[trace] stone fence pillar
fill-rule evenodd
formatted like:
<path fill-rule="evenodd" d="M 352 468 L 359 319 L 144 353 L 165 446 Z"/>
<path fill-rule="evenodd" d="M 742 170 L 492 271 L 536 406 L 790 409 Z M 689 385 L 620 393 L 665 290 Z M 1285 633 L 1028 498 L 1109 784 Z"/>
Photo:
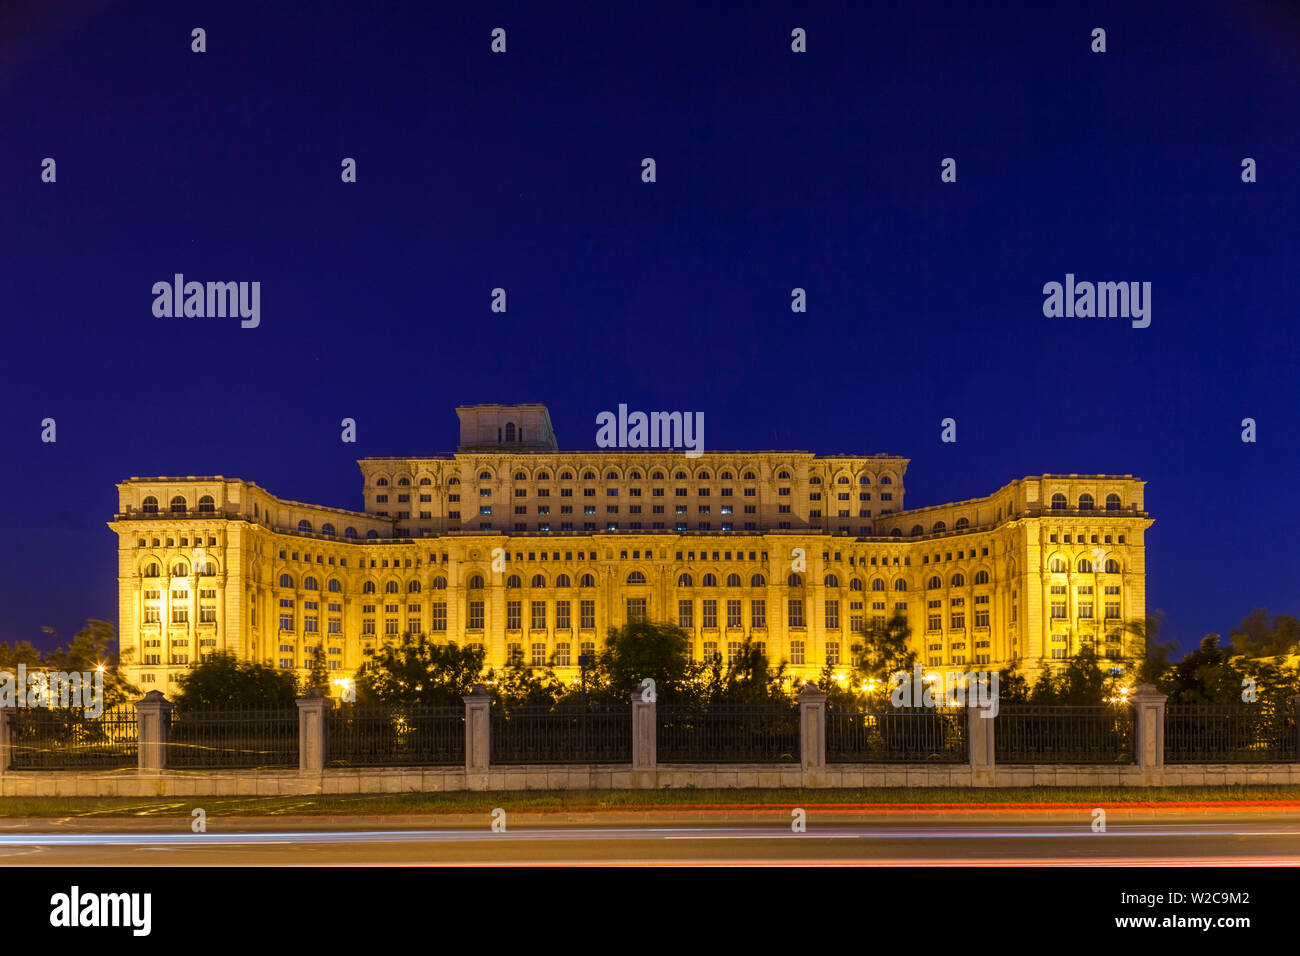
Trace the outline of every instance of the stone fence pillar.
<path fill-rule="evenodd" d="M 655 699 L 643 700 L 642 690 L 631 691 L 632 712 L 632 766 L 634 770 L 655 770 L 657 763 L 657 733 L 656 710 L 657 704 Z"/>
<path fill-rule="evenodd" d="M 4 773 L 11 768 L 12 759 L 10 722 L 13 709 L 6 707 L 0 707 L 0 773 Z"/>
<path fill-rule="evenodd" d="M 138 771 L 143 772 L 159 772 L 165 769 L 166 765 L 168 736 L 173 705 L 165 697 L 161 691 L 151 690 L 136 704 L 138 741 Z"/>
<path fill-rule="evenodd" d="M 1163 776 L 1164 764 L 1164 732 L 1167 695 L 1161 694 L 1153 684 L 1140 684 L 1132 698 L 1134 714 L 1135 747 L 1137 763 L 1142 773 L 1144 784 L 1152 784 L 1160 782 L 1147 777 Z"/>
<path fill-rule="evenodd" d="M 490 740 L 491 728 L 490 719 L 491 697 L 485 685 L 480 683 L 473 685 L 471 692 L 463 697 L 465 705 L 465 765 L 467 773 L 487 773 L 490 760 Z"/>
<path fill-rule="evenodd" d="M 319 688 L 312 688 L 305 697 L 297 698 L 299 721 L 299 772 L 323 772 L 327 761 L 328 745 L 328 712 L 332 705 L 332 699 L 323 695 Z"/>
<path fill-rule="evenodd" d="M 797 699 L 799 707 L 800 723 L 800 753 L 801 769 L 805 772 L 824 772 L 826 768 L 826 694 L 820 691 L 815 682 L 810 681 L 804 685 Z"/>
<path fill-rule="evenodd" d="M 972 786 L 994 787 L 996 774 L 995 745 L 996 710 L 972 706 L 968 702 L 966 709 L 969 758 Z"/>

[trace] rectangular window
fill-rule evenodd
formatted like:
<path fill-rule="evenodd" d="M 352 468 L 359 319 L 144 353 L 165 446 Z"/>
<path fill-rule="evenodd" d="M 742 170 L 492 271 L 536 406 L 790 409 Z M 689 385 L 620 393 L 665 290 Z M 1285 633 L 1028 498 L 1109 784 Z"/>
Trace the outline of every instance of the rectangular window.
<path fill-rule="evenodd" d="M 751 601 L 751 628 L 766 628 L 765 599 L 755 599 Z"/>
<path fill-rule="evenodd" d="M 484 626 L 484 602 L 480 600 L 469 602 L 469 611 L 467 628 L 470 630 L 483 630 Z"/>
<path fill-rule="evenodd" d="M 571 602 L 567 600 L 556 602 L 556 625 L 557 629 L 571 629 L 571 621 L 570 612 Z"/>
<path fill-rule="evenodd" d="M 714 661 L 718 654 L 718 643 L 715 641 L 705 641 L 703 644 L 703 662 L 708 663 Z"/>
<path fill-rule="evenodd" d="M 839 615 L 839 600 L 827 600 L 825 603 L 826 625 L 827 629 L 832 630 L 839 630 L 840 626 Z"/>
<path fill-rule="evenodd" d="M 533 642 L 531 648 L 531 658 L 532 666 L 546 666 L 546 644 L 543 642 Z"/>
<path fill-rule="evenodd" d="M 506 626 L 507 630 L 520 630 L 522 626 L 521 621 L 521 611 L 522 601 L 508 601 L 506 605 Z"/>
<path fill-rule="evenodd" d="M 431 615 L 430 630 L 433 632 L 445 632 L 447 629 L 447 607 L 445 602 L 433 602 L 431 605 Z"/>
<path fill-rule="evenodd" d="M 595 600 L 582 600 L 580 603 L 580 628 L 589 629 L 594 629 L 596 625 L 595 614 Z"/>
<path fill-rule="evenodd" d="M 714 599 L 706 599 L 702 601 L 702 626 L 707 629 L 717 629 L 717 601 Z"/>
<path fill-rule="evenodd" d="M 727 599 L 727 626 L 730 628 L 742 628 L 742 601 L 739 599 Z"/>
<path fill-rule="evenodd" d="M 534 630 L 542 630 L 546 628 L 546 601 L 531 601 L 531 628 Z"/>
<path fill-rule="evenodd" d="M 792 628 L 802 628 L 805 626 L 804 619 L 804 607 L 802 599 L 788 599 L 788 626 Z"/>
<path fill-rule="evenodd" d="M 827 642 L 826 647 L 826 664 L 830 666 L 837 666 L 840 661 L 840 646 L 839 642 Z"/>
<path fill-rule="evenodd" d="M 738 641 L 731 641 L 727 643 L 728 650 L 727 659 L 728 663 L 735 663 L 741 657 L 742 642 Z"/>
<path fill-rule="evenodd" d="M 679 607 L 678 612 L 678 627 L 685 629 L 689 629 L 693 628 L 693 602 L 688 599 L 681 599 L 678 603 Z"/>
<path fill-rule="evenodd" d="M 794 665 L 804 665 L 805 661 L 805 643 L 801 640 L 791 641 L 791 663 Z"/>

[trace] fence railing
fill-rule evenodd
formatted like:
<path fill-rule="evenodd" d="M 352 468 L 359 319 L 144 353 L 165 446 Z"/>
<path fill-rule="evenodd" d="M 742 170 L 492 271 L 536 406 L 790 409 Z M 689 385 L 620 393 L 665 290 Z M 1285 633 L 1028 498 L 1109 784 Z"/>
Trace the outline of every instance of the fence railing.
<path fill-rule="evenodd" d="M 997 763 L 1122 764 L 1135 762 L 1132 708 L 1126 706 L 1073 706 L 1003 705 L 996 719 L 995 732 L 995 758 Z"/>
<path fill-rule="evenodd" d="M 171 768 L 254 768 L 297 767 L 299 763 L 299 716 L 296 709 L 267 709 L 259 710 L 177 712 L 172 715 L 166 739 L 166 767 Z"/>
<path fill-rule="evenodd" d="M 890 762 L 927 762 L 962 763 L 969 759 L 967 734 L 968 716 L 963 709 L 893 708 L 879 712 L 844 712 L 828 711 L 826 721 L 826 759 L 828 763 Z"/>
<path fill-rule="evenodd" d="M 661 762 L 799 762 L 800 712 L 793 706 L 715 705 L 706 707 L 666 706 L 658 709 L 656 716 L 656 741 L 657 759 Z"/>
<path fill-rule="evenodd" d="M 86 717 L 81 708 L 28 708 L 13 710 L 8 724 L 11 751 L 10 768 L 16 770 L 104 770 L 136 767 L 138 763 L 137 718 L 133 709 L 119 710 L 94 718 Z"/>
<path fill-rule="evenodd" d="M 1270 763 L 1297 762 L 1297 727 L 1295 707 L 1248 703 L 1230 705 L 1188 704 L 1169 704 L 1166 711 L 1164 757 L 1166 763 L 1212 762 L 1217 763 Z"/>
<path fill-rule="evenodd" d="M 368 706 L 349 704 L 328 711 L 327 766 L 395 766 L 463 764 L 465 759 L 465 711 L 463 707 L 456 708 Z"/>
<path fill-rule="evenodd" d="M 594 709 L 559 709 L 520 707 L 507 710 L 495 707 L 491 710 L 490 761 L 502 763 L 630 763 L 632 759 L 632 720 L 630 708 Z"/>

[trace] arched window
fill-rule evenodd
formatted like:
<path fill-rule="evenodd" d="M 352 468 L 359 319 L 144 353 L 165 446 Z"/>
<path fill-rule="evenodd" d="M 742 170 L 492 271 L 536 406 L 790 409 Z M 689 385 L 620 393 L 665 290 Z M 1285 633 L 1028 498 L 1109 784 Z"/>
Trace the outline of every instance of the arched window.
<path fill-rule="evenodd" d="M 855 578 L 850 580 L 850 590 L 854 592 L 860 592 L 864 590 L 863 582 L 859 579 Z"/>
<path fill-rule="evenodd" d="M 447 582 L 445 577 L 440 575 L 434 577 L 431 583 L 431 588 L 437 590 L 444 590 L 447 586 Z"/>
<path fill-rule="evenodd" d="M 977 585 L 989 584 L 989 576 L 988 572 L 984 570 L 980 570 L 974 575 L 973 583 Z"/>
<path fill-rule="evenodd" d="M 1105 565 L 1105 572 L 1115 574 L 1120 573 L 1120 563 L 1115 559 L 1111 558 L 1106 560 Z"/>
<path fill-rule="evenodd" d="M 924 529 L 923 526 L 918 524 L 912 527 L 910 533 L 913 536 L 918 536 L 924 533 Z"/>
<path fill-rule="evenodd" d="M 859 485 L 871 485 L 870 477 L 867 475 L 862 475 L 859 479 Z"/>
<path fill-rule="evenodd" d="M 651 479 L 657 481 L 664 480 L 664 473 L 661 471 L 656 471 L 652 474 Z"/>
<path fill-rule="evenodd" d="M 186 576 L 189 572 L 188 566 L 183 562 L 176 562 L 172 568 L 172 577 L 179 577 Z"/>
<path fill-rule="evenodd" d="M 1077 564 L 1077 569 L 1079 573 L 1093 573 L 1093 566 L 1092 561 L 1088 558 L 1080 558 Z"/>
<path fill-rule="evenodd" d="M 583 480 L 596 480 L 596 474 L 591 471 L 585 471 L 582 476 Z"/>
<path fill-rule="evenodd" d="M 788 577 L 787 582 L 787 586 L 793 588 L 799 588 L 803 587 L 803 582 L 801 576 L 796 573 L 791 573 Z"/>
<path fill-rule="evenodd" d="M 845 476 L 840 476 L 837 480 L 837 485 L 846 485 L 850 484 L 849 478 Z"/>
<path fill-rule="evenodd" d="M 683 480 L 687 479 L 687 474 L 683 471 L 678 471 L 674 474 L 674 478 L 678 480 Z"/>
<path fill-rule="evenodd" d="M 341 593 L 342 589 L 340 581 L 336 579 L 330 579 L 327 584 L 327 588 L 330 593 Z"/>
<path fill-rule="evenodd" d="M 385 592 L 391 594 L 401 593 L 397 581 L 390 580 L 390 581 L 386 583 Z"/>
<path fill-rule="evenodd" d="M 643 573 L 639 571 L 632 571 L 627 578 L 627 584 L 632 585 L 640 585 L 646 583 L 646 579 Z"/>
<path fill-rule="evenodd" d="M 1067 570 L 1067 562 L 1062 558 L 1058 557 L 1052 559 L 1050 563 L 1050 570 L 1054 573 L 1065 573 Z"/>
<path fill-rule="evenodd" d="M 146 577 L 156 577 L 160 576 L 160 569 L 159 564 L 155 562 L 151 562 L 144 568 L 143 575 Z"/>
<path fill-rule="evenodd" d="M 321 528 L 321 533 L 330 536 L 335 536 L 335 529 L 333 525 L 329 523 L 324 523 Z"/>
<path fill-rule="evenodd" d="M 573 474 L 567 470 L 560 473 L 560 480 L 572 480 Z"/>
<path fill-rule="evenodd" d="M 531 583 L 531 588 L 545 588 L 547 585 L 544 575 L 538 574 L 533 576 Z"/>
<path fill-rule="evenodd" d="M 728 587 L 740 587 L 743 585 L 739 574 L 733 573 L 727 576 L 726 585 Z"/>
<path fill-rule="evenodd" d="M 200 513 L 211 513 L 215 512 L 215 503 L 213 497 L 209 495 L 204 495 L 199 498 L 198 503 L 198 509 Z"/>
<path fill-rule="evenodd" d="M 902 532 L 901 528 L 896 527 L 891 530 L 891 536 L 896 537 L 902 537 Z"/>
<path fill-rule="evenodd" d="M 448 483 L 449 486 L 457 486 L 461 483 L 458 477 L 453 476 L 449 478 Z"/>
<path fill-rule="evenodd" d="M 388 486 L 390 481 L 385 477 L 381 477 L 377 479 L 376 484 L 378 486 Z"/>
<path fill-rule="evenodd" d="M 288 574 L 282 574 L 279 579 L 279 586 L 285 588 L 290 588 L 294 587 L 294 582 L 292 577 Z"/>
<path fill-rule="evenodd" d="M 1121 510 L 1121 502 L 1120 497 L 1116 494 L 1108 494 L 1105 500 L 1105 507 L 1107 511 L 1116 511 Z"/>
<path fill-rule="evenodd" d="M 1067 507 L 1067 501 L 1066 496 L 1062 493 L 1055 493 L 1051 499 L 1051 510 L 1065 510 Z"/>
<path fill-rule="evenodd" d="M 941 532 L 946 531 L 946 523 L 941 520 L 934 522 L 932 528 L 932 532 Z"/>
<path fill-rule="evenodd" d="M 314 577 L 308 576 L 304 578 L 303 584 L 303 588 L 307 590 L 319 590 L 318 583 Z"/>
<path fill-rule="evenodd" d="M 877 578 L 872 581 L 871 588 L 873 592 L 882 591 L 886 590 L 884 581 L 880 578 Z"/>
<path fill-rule="evenodd" d="M 932 589 L 938 589 L 941 585 L 941 579 L 937 576 L 932 576 L 927 583 L 927 588 Z"/>
<path fill-rule="evenodd" d="M 894 591 L 906 592 L 907 588 L 907 582 L 901 578 L 894 581 Z"/>
<path fill-rule="evenodd" d="M 410 486 L 410 479 L 407 477 L 400 477 L 397 483 L 400 486 Z"/>
<path fill-rule="evenodd" d="M 613 471 L 609 471 L 606 475 L 606 480 L 611 481 L 618 481 L 618 476 L 617 472 Z"/>
<path fill-rule="evenodd" d="M 892 485 L 892 479 L 889 475 L 885 475 L 879 479 L 879 483 L 883 485 Z"/>
<path fill-rule="evenodd" d="M 516 439 L 516 425 L 512 422 L 508 422 L 505 426 L 505 441 L 510 442 L 514 442 Z"/>
<path fill-rule="evenodd" d="M 710 473 L 707 471 L 701 471 L 697 476 L 697 480 L 706 480 L 706 481 L 710 479 Z"/>
<path fill-rule="evenodd" d="M 633 470 L 628 476 L 630 480 L 639 481 L 643 477 L 639 471 Z"/>
<path fill-rule="evenodd" d="M 523 471 L 515 473 L 514 480 L 519 481 L 526 481 L 527 477 Z"/>
<path fill-rule="evenodd" d="M 377 539 L 378 535 L 377 531 L 373 529 L 366 531 L 366 539 Z"/>
<path fill-rule="evenodd" d="M 751 578 L 750 586 L 754 588 L 766 587 L 766 581 L 764 575 L 757 573 L 755 573 Z"/>
<path fill-rule="evenodd" d="M 523 585 L 520 577 L 512 574 L 507 579 L 505 585 L 506 589 L 514 589 L 519 588 Z"/>
<path fill-rule="evenodd" d="M 958 530 L 964 529 L 969 527 L 969 520 L 965 517 L 961 517 L 956 522 L 954 528 Z"/>
<path fill-rule="evenodd" d="M 688 573 L 683 572 L 679 576 L 677 583 L 677 587 L 693 587 L 693 581 L 692 576 Z"/>
<path fill-rule="evenodd" d="M 357 536 L 356 528 L 349 526 L 345 528 L 344 537 L 348 539 L 355 539 Z"/>
<path fill-rule="evenodd" d="M 491 480 L 492 476 L 490 471 L 481 471 L 478 476 L 481 481 Z"/>
<path fill-rule="evenodd" d="M 571 587 L 571 578 L 566 574 L 560 573 L 557 577 L 555 586 L 558 588 L 567 588 Z"/>
<path fill-rule="evenodd" d="M 419 486 L 428 486 L 432 484 L 431 478 L 427 477 L 422 477 L 419 481 Z"/>
<path fill-rule="evenodd" d="M 376 593 L 376 584 L 372 581 L 366 581 L 363 585 L 363 594 L 372 594 Z"/>
<path fill-rule="evenodd" d="M 729 471 L 724 471 L 720 473 L 719 478 L 721 480 L 726 480 L 728 481 L 733 479 L 733 474 Z"/>
<path fill-rule="evenodd" d="M 955 573 L 951 579 L 951 587 L 960 587 L 965 585 L 965 580 L 964 575 L 960 573 Z"/>
<path fill-rule="evenodd" d="M 830 588 L 838 588 L 839 584 L 837 576 L 833 574 L 827 574 L 824 578 L 824 586 Z"/>
<path fill-rule="evenodd" d="M 471 576 L 468 582 L 468 588 L 471 590 L 479 590 L 483 589 L 484 583 L 483 578 L 478 574 Z"/>
<path fill-rule="evenodd" d="M 417 580 L 408 581 L 408 593 L 419 593 L 422 589 L 421 583 Z"/>
<path fill-rule="evenodd" d="M 582 575 L 579 581 L 579 588 L 591 588 L 595 586 L 595 582 L 594 577 L 588 573 Z"/>
<path fill-rule="evenodd" d="M 1080 495 L 1078 502 L 1078 509 L 1082 511 L 1090 510 L 1094 510 L 1094 499 L 1092 495 L 1086 493 Z"/>
<path fill-rule="evenodd" d="M 173 513 L 186 513 L 187 509 L 186 499 L 179 495 L 172 498 L 170 504 L 170 511 Z"/>
<path fill-rule="evenodd" d="M 711 573 L 707 573 L 702 577 L 701 586 L 704 587 L 716 587 L 717 582 L 715 576 Z"/>
<path fill-rule="evenodd" d="M 546 471 L 539 471 L 536 477 L 538 481 L 545 481 L 550 480 L 550 474 Z"/>
<path fill-rule="evenodd" d="M 158 502 L 155 496 L 146 496 L 142 502 L 141 508 L 143 513 L 154 514 L 158 513 Z"/>
<path fill-rule="evenodd" d="M 779 480 L 787 480 L 790 478 L 790 474 L 788 471 L 782 470 L 777 476 Z"/>
<path fill-rule="evenodd" d="M 756 476 L 754 472 L 750 471 L 746 471 L 743 476 L 743 480 L 750 481 L 756 480 Z"/>
<path fill-rule="evenodd" d="M 298 531 L 308 533 L 312 532 L 312 526 L 310 522 L 305 519 L 298 521 Z"/>

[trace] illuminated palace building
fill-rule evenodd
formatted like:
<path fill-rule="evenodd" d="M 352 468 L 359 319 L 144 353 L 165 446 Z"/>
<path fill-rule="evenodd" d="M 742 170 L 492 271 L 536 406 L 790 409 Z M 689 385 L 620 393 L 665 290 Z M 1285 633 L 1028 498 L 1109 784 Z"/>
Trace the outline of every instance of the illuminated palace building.
<path fill-rule="evenodd" d="M 339 677 L 352 675 L 369 650 L 406 632 L 482 647 L 494 667 L 514 657 L 574 677 L 579 654 L 599 647 L 608 628 L 639 618 L 677 623 L 690 635 L 692 656 L 735 655 L 748 637 L 797 676 L 814 677 L 825 664 L 848 666 L 865 627 L 904 613 L 921 663 L 939 670 L 996 668 L 1017 659 L 1030 675 L 1087 647 L 1114 661 L 1137 652 L 1121 623 L 1145 614 L 1144 482 L 1128 475 L 1042 475 L 1014 480 L 986 497 L 908 510 L 904 506 L 905 457 L 718 451 L 688 459 L 680 450 L 559 451 L 544 405 L 458 407 L 461 441 L 455 455 L 362 459 L 364 512 L 282 500 L 250 481 L 220 477 L 133 478 L 118 485 L 119 591 L 120 636 L 129 678 L 145 689 L 175 690 L 175 679 L 202 656 L 218 650 L 305 673 L 318 654 Z"/>

